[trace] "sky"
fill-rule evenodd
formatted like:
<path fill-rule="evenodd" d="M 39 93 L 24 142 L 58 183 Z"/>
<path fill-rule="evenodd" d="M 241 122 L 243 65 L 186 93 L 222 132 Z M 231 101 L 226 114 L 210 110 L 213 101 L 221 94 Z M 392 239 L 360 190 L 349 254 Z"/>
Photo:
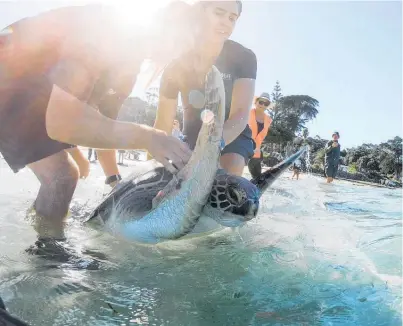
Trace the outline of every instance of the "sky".
<path fill-rule="evenodd" d="M 333 1 L 243 1 L 243 11 L 231 38 L 254 51 L 258 60 L 258 68 L 255 93 L 270 92 L 278 79 L 280 83 L 283 95 L 309 95 L 319 101 L 319 113 L 315 120 L 307 124 L 310 136 L 318 135 L 323 138 L 329 139 L 333 131 L 339 131 L 341 146 L 347 148 L 366 143 L 380 143 L 397 135 L 402 136 L 402 6 L 400 2 Z M 11 2 L 0 2 L 0 28 L 18 19 L 68 3 L 59 1 L 15 1 Z M 136 1 L 132 11 L 140 12 L 149 9 L 151 1 Z M 130 17 L 137 16 L 126 10 Z"/>

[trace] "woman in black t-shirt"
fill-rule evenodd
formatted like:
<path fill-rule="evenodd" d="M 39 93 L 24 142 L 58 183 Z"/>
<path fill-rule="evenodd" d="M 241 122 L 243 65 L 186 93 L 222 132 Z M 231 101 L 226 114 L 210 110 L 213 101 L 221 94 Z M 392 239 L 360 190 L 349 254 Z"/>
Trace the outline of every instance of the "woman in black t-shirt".
<path fill-rule="evenodd" d="M 204 83 L 205 77 L 213 64 L 220 70 L 224 82 L 226 99 L 226 113 L 223 138 L 226 145 L 222 152 L 221 161 L 221 166 L 230 173 L 241 176 L 245 166 L 254 153 L 254 143 L 251 137 L 251 131 L 248 125 L 249 111 L 254 94 L 257 65 L 255 53 L 236 42 L 228 40 L 242 11 L 241 1 L 201 1 L 195 5 L 195 21 L 200 35 L 197 52 L 190 53 L 171 63 L 164 71 L 161 82 L 159 102 L 156 120 L 154 127 L 171 133 L 178 103 L 178 96 L 180 92 L 184 110 L 183 133 L 190 147 L 194 148 L 202 123 L 200 118 L 201 108 L 196 108 L 189 103 L 189 93 L 193 90 L 204 91 Z"/>

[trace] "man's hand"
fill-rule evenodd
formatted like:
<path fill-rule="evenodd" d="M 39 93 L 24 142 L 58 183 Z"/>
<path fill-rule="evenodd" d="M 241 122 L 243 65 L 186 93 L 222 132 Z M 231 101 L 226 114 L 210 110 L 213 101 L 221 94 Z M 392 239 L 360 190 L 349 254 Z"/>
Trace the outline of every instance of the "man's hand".
<path fill-rule="evenodd" d="M 338 142 L 333 142 L 332 147 L 334 147 L 334 148 L 339 146 Z"/>
<path fill-rule="evenodd" d="M 167 170 L 174 174 L 184 167 L 190 158 L 192 152 L 189 148 L 187 144 L 181 141 L 173 136 L 169 136 L 163 131 L 155 129 L 151 129 L 151 136 L 149 137 L 149 141 L 146 148 L 151 155 L 158 161 L 164 165 Z"/>

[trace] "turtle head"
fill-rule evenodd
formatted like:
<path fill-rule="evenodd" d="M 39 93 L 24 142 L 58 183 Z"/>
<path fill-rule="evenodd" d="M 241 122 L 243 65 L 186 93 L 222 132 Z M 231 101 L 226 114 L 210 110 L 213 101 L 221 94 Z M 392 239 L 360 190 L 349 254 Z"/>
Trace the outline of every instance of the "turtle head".
<path fill-rule="evenodd" d="M 213 218 L 220 224 L 227 227 L 234 227 L 239 226 L 255 218 L 259 209 L 259 203 L 260 193 L 259 188 L 243 177 L 221 173 L 217 175 L 213 185 L 207 206 L 210 208 L 209 216 Z"/>

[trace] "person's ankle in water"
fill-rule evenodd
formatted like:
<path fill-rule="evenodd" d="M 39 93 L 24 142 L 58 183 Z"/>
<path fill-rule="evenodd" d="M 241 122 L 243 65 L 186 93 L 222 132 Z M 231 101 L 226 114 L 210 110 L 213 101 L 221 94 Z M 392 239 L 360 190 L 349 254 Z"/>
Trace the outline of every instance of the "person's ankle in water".
<path fill-rule="evenodd" d="M 49 238 L 57 240 L 62 241 L 66 240 L 65 234 L 64 232 L 66 224 L 67 219 L 69 215 L 69 212 L 63 219 L 56 219 L 58 218 L 53 219 L 44 217 L 38 214 L 35 208 L 35 203 L 28 210 L 26 216 L 26 221 L 27 219 L 37 234 L 38 238 L 42 238 L 46 239 Z"/>
<path fill-rule="evenodd" d="M 54 223 L 49 223 L 49 220 L 41 217 L 37 214 L 33 206 L 27 211 L 27 220 L 28 218 L 37 234 L 37 239 L 34 244 L 28 247 L 25 251 L 27 253 L 34 256 L 38 256 L 44 259 L 62 263 L 68 263 L 74 268 L 98 269 L 99 263 L 96 259 L 88 257 L 84 257 L 83 254 L 91 254 L 91 250 L 84 253 L 80 252 L 71 245 L 70 245 L 65 236 L 64 230 L 65 226 L 65 219 L 63 219 L 63 225 L 59 225 L 55 228 Z M 97 254 L 101 259 L 105 259 L 104 255 Z"/>

